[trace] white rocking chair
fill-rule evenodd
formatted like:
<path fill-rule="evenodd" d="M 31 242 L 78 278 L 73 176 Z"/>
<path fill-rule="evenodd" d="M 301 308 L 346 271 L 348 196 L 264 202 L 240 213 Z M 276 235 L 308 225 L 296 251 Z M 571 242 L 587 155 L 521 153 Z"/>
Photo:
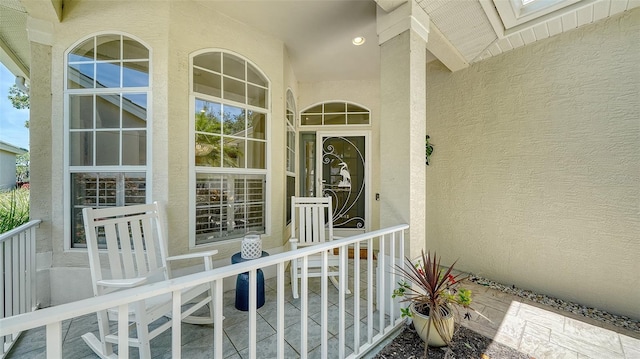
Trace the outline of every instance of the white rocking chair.
<path fill-rule="evenodd" d="M 314 245 L 335 239 L 333 232 L 333 225 L 332 221 L 333 215 L 331 197 L 298 197 L 292 196 L 291 204 L 292 209 L 290 249 L 295 250 L 301 247 Z M 293 298 L 299 298 L 298 283 L 302 273 L 302 261 L 298 259 L 294 259 L 291 263 L 291 282 Z M 339 255 L 329 252 L 328 257 L 328 269 L 327 273 L 332 283 L 337 289 L 339 284 L 335 276 L 339 275 L 338 269 L 340 265 Z M 308 277 L 321 277 L 322 259 L 321 254 L 308 256 Z M 351 294 L 348 288 L 346 294 Z"/>
<path fill-rule="evenodd" d="M 163 280 L 169 279 L 170 271 L 167 262 L 175 260 L 200 257 L 204 259 L 205 270 L 213 269 L 211 256 L 218 254 L 216 250 L 170 257 L 166 257 L 167 249 L 164 233 L 164 214 L 156 201 L 152 204 L 97 209 L 89 208 L 83 209 L 84 223 L 93 285 L 94 297 L 115 291 Z M 129 333 L 118 333 L 116 325 L 110 325 L 110 321 L 117 321 L 117 308 L 98 312 L 99 339 L 92 333 L 83 334 L 82 338 L 100 358 L 115 358 L 119 357 L 113 351 L 113 345 L 118 343 L 118 337 L 125 334 L 128 338 L 129 346 L 139 348 L 139 358 L 151 359 L 150 341 L 163 332 L 171 327 L 171 320 L 159 324 L 155 322 L 165 316 L 169 316 L 172 308 L 172 298 L 169 293 L 130 305 L 129 317 L 130 327 L 135 326 L 137 337 L 129 337 Z M 183 303 L 196 303 L 187 310 L 182 313 L 182 321 L 195 324 L 213 324 L 212 285 L 204 284 L 187 290 L 182 293 Z M 200 317 L 189 316 L 190 314 L 210 303 L 207 315 Z M 108 259 L 108 267 L 101 265 L 101 259 Z M 105 248 L 107 253 L 99 253 Z"/>

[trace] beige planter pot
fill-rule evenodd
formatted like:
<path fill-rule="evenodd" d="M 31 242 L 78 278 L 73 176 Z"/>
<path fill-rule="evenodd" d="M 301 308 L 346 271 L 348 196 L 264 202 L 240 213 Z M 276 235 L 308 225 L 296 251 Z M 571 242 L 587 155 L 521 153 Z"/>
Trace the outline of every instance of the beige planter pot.
<path fill-rule="evenodd" d="M 412 315 L 412 319 L 416 330 L 422 340 L 426 342 L 429 346 L 438 347 L 446 346 L 448 341 L 450 341 L 454 331 L 454 318 L 452 310 L 450 308 L 448 314 L 444 318 L 444 324 L 446 329 L 444 334 L 450 334 L 450 337 L 445 341 L 437 331 L 432 321 L 431 326 L 429 332 L 429 337 L 427 340 L 427 326 L 429 319 L 429 317 L 417 312 L 414 307 L 414 302 L 410 306 L 410 310 Z"/>

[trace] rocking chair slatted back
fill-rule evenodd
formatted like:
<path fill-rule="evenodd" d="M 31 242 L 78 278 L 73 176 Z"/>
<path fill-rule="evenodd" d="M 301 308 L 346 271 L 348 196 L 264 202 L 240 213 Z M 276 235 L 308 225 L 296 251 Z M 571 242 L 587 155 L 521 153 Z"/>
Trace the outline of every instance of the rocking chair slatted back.
<path fill-rule="evenodd" d="M 122 207 L 92 210 L 86 209 L 82 211 L 86 219 L 85 227 L 90 263 L 93 279 L 95 295 L 105 294 L 103 287 L 97 284 L 104 279 L 120 279 L 143 278 L 157 274 L 167 276 L 167 268 L 162 264 L 166 263 L 166 250 L 162 244 L 164 242 L 161 213 L 154 204 L 137 206 L 135 212 L 123 214 Z M 101 257 L 98 253 L 100 239 L 105 242 L 110 271 L 110 278 L 105 278 L 100 261 Z"/>
<path fill-rule="evenodd" d="M 327 238 L 333 239 L 333 227 L 326 219 L 333 219 L 332 205 L 332 201 L 331 197 L 292 197 L 292 203 L 294 215 L 292 215 L 291 230 L 291 234 L 293 238 L 298 238 L 299 241 L 298 246 L 311 245 L 325 242 Z"/>

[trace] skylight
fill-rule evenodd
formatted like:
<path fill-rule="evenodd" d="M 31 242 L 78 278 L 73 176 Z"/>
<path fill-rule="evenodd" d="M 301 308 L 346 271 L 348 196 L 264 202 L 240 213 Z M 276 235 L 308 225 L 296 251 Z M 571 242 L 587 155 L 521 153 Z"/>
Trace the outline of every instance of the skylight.
<path fill-rule="evenodd" d="M 545 15 L 558 11 L 571 5 L 575 4 L 582 0 L 492 0 L 506 30 L 507 30 L 526 23 L 532 24 L 539 18 Z"/>

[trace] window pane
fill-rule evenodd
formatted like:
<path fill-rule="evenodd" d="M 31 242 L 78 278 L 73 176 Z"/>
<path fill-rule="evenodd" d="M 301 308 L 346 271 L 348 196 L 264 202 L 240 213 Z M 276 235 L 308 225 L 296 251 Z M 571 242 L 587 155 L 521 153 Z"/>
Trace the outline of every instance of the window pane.
<path fill-rule="evenodd" d="M 244 109 L 232 106 L 224 106 L 223 122 L 223 133 L 225 134 L 238 136 L 245 137 L 245 111 Z"/>
<path fill-rule="evenodd" d="M 324 106 L 324 112 L 326 113 L 345 112 L 346 110 L 346 104 L 344 103 L 325 103 Z"/>
<path fill-rule="evenodd" d="M 149 50 L 143 45 L 137 41 L 127 37 L 123 35 L 123 59 L 149 59 Z"/>
<path fill-rule="evenodd" d="M 224 77 L 224 91 L 223 98 L 241 103 L 246 103 L 245 88 L 245 84 L 244 82 Z"/>
<path fill-rule="evenodd" d="M 265 87 L 267 87 L 268 84 L 266 78 L 263 77 L 258 70 L 253 67 L 252 65 L 248 64 L 247 65 L 247 80 L 252 83 Z"/>
<path fill-rule="evenodd" d="M 241 237 L 248 231 L 256 231 L 264 234 L 265 175 L 231 175 L 205 174 L 197 173 L 196 178 L 196 245 Z"/>
<path fill-rule="evenodd" d="M 120 95 L 114 94 L 110 94 L 108 95 L 101 95 L 96 97 L 96 128 L 120 128 Z"/>
<path fill-rule="evenodd" d="M 69 89 L 88 88 L 94 88 L 94 63 L 88 64 L 72 64 L 68 65 L 68 75 L 67 86 Z"/>
<path fill-rule="evenodd" d="M 369 124 L 369 114 L 348 114 L 347 117 L 347 123 L 350 124 Z"/>
<path fill-rule="evenodd" d="M 69 100 L 69 123 L 71 129 L 93 129 L 93 95 L 86 96 L 84 95 L 70 95 Z"/>
<path fill-rule="evenodd" d="M 245 148 L 245 140 L 238 139 L 234 138 L 223 138 L 223 166 L 230 168 L 245 168 L 244 158 Z"/>
<path fill-rule="evenodd" d="M 216 97 L 221 97 L 221 76 L 210 72 L 196 69 L 194 69 L 193 72 L 194 92 L 210 95 Z"/>
<path fill-rule="evenodd" d="M 94 61 L 94 37 L 86 40 L 80 44 L 69 53 L 68 62 L 82 61 Z"/>
<path fill-rule="evenodd" d="M 123 143 L 122 150 L 122 165 L 146 165 L 146 131 L 142 130 L 133 130 L 131 131 L 122 131 L 122 139 Z"/>
<path fill-rule="evenodd" d="M 146 177 L 144 173 L 138 173 L 134 172 L 128 173 L 119 172 L 113 173 L 97 173 L 71 173 L 71 196 L 72 216 L 71 220 L 72 234 L 72 245 L 75 247 L 82 247 L 86 246 L 82 214 L 82 209 L 86 207 L 107 207 L 146 203 Z"/>
<path fill-rule="evenodd" d="M 122 107 L 122 128 L 146 128 L 147 112 L 147 94 L 123 94 Z"/>
<path fill-rule="evenodd" d="M 324 124 L 327 125 L 342 125 L 346 124 L 346 114 L 342 113 L 343 114 L 325 114 L 324 117 Z"/>
<path fill-rule="evenodd" d="M 266 139 L 266 114 L 257 112 L 249 111 L 248 113 L 247 136 L 245 136 L 249 138 L 260 139 Z"/>
<path fill-rule="evenodd" d="M 101 131 L 96 133 L 96 166 L 107 165 L 120 165 L 120 131 Z"/>
<path fill-rule="evenodd" d="M 233 55 L 227 54 L 223 54 L 223 72 L 225 75 L 233 77 L 237 79 L 244 80 L 245 78 L 245 61 Z"/>
<path fill-rule="evenodd" d="M 120 87 L 120 70 L 121 68 L 119 63 L 96 63 L 96 88 L 107 88 Z"/>
<path fill-rule="evenodd" d="M 321 125 L 322 123 L 322 115 L 312 115 L 302 114 L 301 120 L 301 124 L 304 125 Z"/>
<path fill-rule="evenodd" d="M 295 177 L 291 176 L 287 176 L 286 179 L 286 222 L 288 225 L 291 221 L 291 197 L 295 195 Z"/>
<path fill-rule="evenodd" d="M 202 100 L 196 99 L 195 110 L 195 130 L 199 132 L 205 132 L 209 133 L 220 134 L 222 129 L 221 122 L 221 105 L 217 103 L 209 102 Z"/>
<path fill-rule="evenodd" d="M 195 149 L 195 162 L 196 166 L 217 167 L 221 167 L 221 136 L 212 136 L 200 134 L 196 134 Z"/>
<path fill-rule="evenodd" d="M 103 35 L 96 37 L 97 60 L 118 60 L 122 58 L 120 51 L 120 43 L 121 35 Z"/>
<path fill-rule="evenodd" d="M 69 135 L 69 146 L 70 166 L 89 166 L 93 165 L 93 132 L 81 131 L 83 132 L 71 132 Z"/>
<path fill-rule="evenodd" d="M 321 113 L 323 112 L 322 108 L 322 104 L 319 104 L 304 111 L 303 114 L 312 113 Z"/>
<path fill-rule="evenodd" d="M 266 169 L 266 142 L 250 141 L 250 139 L 247 143 L 247 168 Z"/>
<path fill-rule="evenodd" d="M 366 109 L 360 106 L 354 104 L 348 103 L 346 104 L 347 108 L 347 112 L 364 112 L 368 113 L 369 111 Z"/>
<path fill-rule="evenodd" d="M 149 86 L 149 61 L 145 61 L 141 62 L 123 62 L 123 87 L 145 87 Z"/>
<path fill-rule="evenodd" d="M 267 108 L 267 93 L 266 89 L 258 87 L 251 85 L 247 85 L 247 90 L 248 92 L 247 96 L 248 100 L 248 104 L 254 106 L 263 108 Z"/>
<path fill-rule="evenodd" d="M 194 65 L 208 69 L 216 72 L 221 73 L 221 52 L 210 52 L 212 53 L 207 53 L 196 56 L 193 61 Z"/>

